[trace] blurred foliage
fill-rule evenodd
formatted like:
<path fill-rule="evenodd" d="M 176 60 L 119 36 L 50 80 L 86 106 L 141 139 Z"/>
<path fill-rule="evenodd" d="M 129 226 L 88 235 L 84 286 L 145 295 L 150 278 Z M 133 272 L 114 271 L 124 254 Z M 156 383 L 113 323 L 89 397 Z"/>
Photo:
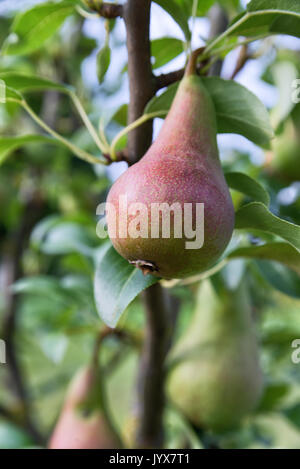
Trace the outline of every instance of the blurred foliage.
<path fill-rule="evenodd" d="M 22 277 L 13 286 L 14 293 L 18 294 L 17 351 L 32 398 L 35 417 L 44 434 L 49 435 L 57 417 L 67 385 L 77 369 L 89 360 L 95 339 L 104 326 L 97 313 L 93 286 L 95 268 L 103 251 L 104 241 L 96 237 L 95 228 L 97 223 L 96 206 L 105 200 L 107 192 L 118 170 L 92 166 L 75 158 L 65 148 L 37 142 L 14 150 L 0 170 L 0 201 L 2 209 L 0 216 L 0 321 L 5 317 L 5 298 L 8 288 L 5 282 L 7 257 L 22 223 L 26 222 L 28 202 L 36 199 L 40 200 L 40 208 L 21 257 Z M 237 430 L 220 436 L 205 434 L 185 420 L 169 403 L 166 414 L 167 448 L 200 448 L 214 444 L 224 448 L 300 448 L 300 366 L 291 362 L 292 341 L 300 337 L 300 277 L 291 269 L 275 262 L 244 258 L 230 261 L 221 272 L 229 288 L 238 284 L 242 274 L 246 276 L 251 290 L 253 314 L 257 323 L 257 331 L 261 344 L 261 359 L 266 381 L 266 389 L 257 413 L 243 422 Z M 110 53 L 103 54 L 106 33 L 104 23 L 99 22 L 99 40 L 87 37 L 86 33 L 92 23 L 78 15 L 71 15 L 50 40 L 44 35 L 45 42 L 38 48 L 27 49 L 24 54 L 0 56 L 0 72 L 14 71 L 37 75 L 73 85 L 96 127 L 101 118 L 108 122 L 107 133 L 110 138 L 125 126 L 127 114 L 123 86 L 128 74 L 116 72 L 118 57 L 123 56 L 125 40 L 123 29 L 113 22 L 110 29 Z M 299 105 L 288 108 L 285 115 L 278 115 L 276 108 L 272 110 L 277 126 L 274 143 L 261 164 L 254 163 L 253 155 L 232 149 L 224 160 L 224 169 L 230 173 L 243 172 L 262 184 L 270 195 L 270 211 L 288 222 L 300 224 L 300 182 L 294 166 L 288 172 L 288 177 L 272 167 L 276 142 L 281 138 L 289 122 L 299 131 Z M 135 386 L 139 350 L 112 337 L 105 342 L 101 357 L 106 370 L 109 405 L 120 432 L 133 413 Z M 28 101 L 33 109 L 59 132 L 87 151 L 96 151 L 94 145 L 66 96 L 53 90 L 28 94 Z M 299 53 L 271 44 L 266 54 L 268 60 L 261 78 L 285 94 L 284 84 L 278 84 L 278 66 L 283 63 L 299 73 Z M 0 107 L 0 128 L 2 136 L 36 133 L 36 127 L 17 105 L 11 103 Z M 193 312 L 197 282 L 186 285 L 171 286 L 170 292 L 180 299 L 181 304 L 176 332 L 176 340 L 185 331 Z M 0 416 L 0 448 L 31 447 L 34 443 L 24 429 Z M 182 40 L 163 37 L 152 42 L 154 68 L 162 66 L 182 53 Z M 144 316 L 141 302 L 138 296 L 125 311 L 120 327 L 136 337 L 138 343 L 143 337 Z M 183 29 L 186 40 L 190 37 L 188 21 L 190 9 L 182 16 L 182 10 L 192 3 L 187 0 L 174 2 L 159 0 L 158 4 L 165 8 Z M 10 387 L 6 367 L 0 364 L 1 405 L 13 408 L 18 405 Z M 278 241 L 277 236 L 254 231 L 236 235 L 244 246 L 258 246 L 267 241 Z M 13 14 L 0 15 L 0 47 L 8 35 Z M 232 191 L 235 206 L 240 207 L 251 200 L 251 183 L 250 191 Z M 240 12 L 239 1 L 228 1 L 230 17 Z M 199 6 L 198 16 L 206 15 L 213 2 L 208 0 Z M 96 70 L 97 52 L 101 65 L 97 82 Z M 101 299 L 105 301 L 106 292 L 102 283 Z M 94 75 L 94 82 L 87 79 L 89 74 Z M 127 64 L 121 59 L 122 70 Z"/>

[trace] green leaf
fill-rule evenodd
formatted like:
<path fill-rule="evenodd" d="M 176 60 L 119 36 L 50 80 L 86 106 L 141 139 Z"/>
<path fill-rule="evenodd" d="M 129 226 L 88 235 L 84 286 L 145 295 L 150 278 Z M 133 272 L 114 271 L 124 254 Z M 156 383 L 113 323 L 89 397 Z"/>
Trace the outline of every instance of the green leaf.
<path fill-rule="evenodd" d="M 300 404 L 297 404 L 284 410 L 284 414 L 292 423 L 294 425 L 299 429 L 300 429 Z"/>
<path fill-rule="evenodd" d="M 240 0 L 219 0 L 220 5 L 225 9 L 227 9 L 229 13 L 236 12 L 236 10 L 238 10 L 240 6 Z"/>
<path fill-rule="evenodd" d="M 94 255 L 95 241 L 85 227 L 79 224 L 65 221 L 53 226 L 48 230 L 39 248 L 44 253 L 52 255 L 57 255 L 66 254 L 74 252 L 78 252 L 88 257 Z"/>
<path fill-rule="evenodd" d="M 110 328 L 115 328 L 122 314 L 129 305 L 140 292 L 157 282 L 158 279 L 150 275 L 144 276 L 140 270 L 132 266 L 115 251 L 113 247 L 110 247 L 98 263 L 96 270 L 94 284 L 94 293 L 96 305 L 99 314 L 102 319 Z"/>
<path fill-rule="evenodd" d="M 272 382 L 267 385 L 264 391 L 259 407 L 257 411 L 260 412 L 268 412 L 276 410 L 281 405 L 283 398 L 287 396 L 290 391 L 291 387 L 289 383 L 281 382 Z"/>
<path fill-rule="evenodd" d="M 41 143 L 60 144 L 60 142 L 50 137 L 46 137 L 41 135 L 23 135 L 25 136 L 9 137 L 0 137 L 0 166 L 13 151 L 27 144 L 34 143 Z"/>
<path fill-rule="evenodd" d="M 5 93 L 4 102 L 3 100 L 0 104 L 3 103 L 5 104 L 5 100 L 9 100 L 22 101 L 23 99 L 22 95 L 16 90 L 6 85 L 5 86 Z"/>
<path fill-rule="evenodd" d="M 37 223 L 31 233 L 30 237 L 30 241 L 32 245 L 35 249 L 40 249 L 47 235 L 50 230 L 61 222 L 61 216 L 57 215 L 50 215 Z"/>
<path fill-rule="evenodd" d="M 256 95 L 243 86 L 236 82 L 231 80 L 226 80 L 216 77 L 204 77 L 204 83 L 213 100 L 216 110 L 218 129 L 218 133 L 234 133 L 242 135 L 256 144 L 261 145 L 267 144 L 273 136 L 273 131 L 270 124 L 269 115 L 263 103 L 258 99 Z"/>
<path fill-rule="evenodd" d="M 236 222 L 235 229 L 260 230 L 281 237 L 293 246 L 298 251 L 300 251 L 300 226 L 291 223 L 279 218 L 270 212 L 266 206 L 259 202 L 253 202 L 241 207 L 236 213 Z"/>
<path fill-rule="evenodd" d="M 40 331 L 37 338 L 37 342 L 39 343 L 41 349 L 44 354 L 50 361 L 56 365 L 62 362 L 62 361 L 65 356 L 69 343 L 69 339 L 64 333 L 60 332 L 51 332 L 47 331 L 47 332 Z"/>
<path fill-rule="evenodd" d="M 273 287 L 281 292 L 294 298 L 300 298 L 300 276 L 290 269 L 281 264 L 276 262 L 262 261 L 255 261 L 261 273 L 265 280 L 269 282 Z"/>
<path fill-rule="evenodd" d="M 110 62 L 111 53 L 110 48 L 108 44 L 105 44 L 103 48 L 98 52 L 97 57 L 97 75 L 99 83 L 100 84 L 104 81 L 105 75 L 108 69 Z"/>
<path fill-rule="evenodd" d="M 242 135 L 258 145 L 266 145 L 273 136 L 273 131 L 271 127 L 268 113 L 262 102 L 251 92 L 246 88 L 234 81 L 230 80 L 226 80 L 216 77 L 202 77 L 202 81 L 209 93 L 214 103 L 216 112 L 218 133 L 236 133 Z M 163 111 L 168 112 L 178 87 L 178 82 L 167 88 L 165 92 L 149 101 L 145 109 L 145 113 Z"/>
<path fill-rule="evenodd" d="M 270 198 L 268 193 L 261 184 L 249 176 L 245 174 L 238 172 L 229 172 L 225 174 L 226 181 L 229 187 L 242 193 L 246 195 L 255 201 L 261 202 L 267 206 L 268 206 L 270 202 Z"/>
<path fill-rule="evenodd" d="M 74 4 L 69 1 L 63 1 L 59 2 L 49 2 L 38 5 L 24 12 L 19 13 L 16 17 L 12 26 L 11 33 L 8 37 L 3 47 L 2 53 L 10 55 L 21 55 L 28 54 L 40 48 L 60 27 L 68 16 L 74 12 Z"/>
<path fill-rule="evenodd" d="M 283 14 L 296 14 L 300 15 L 300 5 L 298 0 L 252 0 L 247 4 L 247 9 L 249 12 L 253 12 L 261 10 L 279 10 Z"/>
<path fill-rule="evenodd" d="M 185 36 L 186 40 L 190 40 L 191 34 L 188 23 L 189 18 L 193 10 L 184 8 L 180 1 L 181 0 L 154 0 L 157 4 L 163 8 L 166 12 L 170 14 L 174 20 L 179 25 L 183 32 Z"/>
<path fill-rule="evenodd" d="M 216 0 L 200 0 L 198 1 L 197 12 L 197 17 L 201 17 L 206 15 L 210 9 L 210 8 L 214 6 L 216 2 Z M 218 2 L 222 7 L 224 9 L 229 13 L 227 14 L 235 13 L 239 6 L 239 0 L 219 0 Z M 193 0 L 184 0 L 190 4 L 190 8 L 192 8 L 192 6 Z"/>
<path fill-rule="evenodd" d="M 164 37 L 151 41 L 151 55 L 154 57 L 155 61 L 153 65 L 153 69 L 159 68 L 172 60 L 178 56 L 184 51 L 183 46 L 183 42 L 178 39 L 170 37 Z"/>
<path fill-rule="evenodd" d="M 30 75 L 18 72 L 11 72 L 0 72 L 0 79 L 2 79 L 8 87 L 10 87 L 17 91 L 22 93 L 32 91 L 44 90 L 48 89 L 57 90 L 63 92 L 68 92 L 71 88 L 70 86 L 59 83 L 34 75 Z"/>
<path fill-rule="evenodd" d="M 203 1 L 198 1 L 197 14 L 197 16 L 204 16 L 213 5 L 214 5 L 215 1 L 216 0 L 201 0 Z"/>
<path fill-rule="evenodd" d="M 240 247 L 229 253 L 228 258 L 254 258 L 264 260 L 276 261 L 284 264 L 294 270 L 300 275 L 300 252 L 291 245 L 287 243 L 281 242 L 273 242 L 271 243 L 267 243 L 263 245 L 255 246 Z"/>
<path fill-rule="evenodd" d="M 144 111 L 144 114 L 152 113 L 157 112 L 163 112 L 164 110 L 165 114 L 167 114 L 171 106 L 173 100 L 175 96 L 179 85 L 178 83 L 174 83 L 168 87 L 167 88 L 164 92 L 157 96 L 155 96 L 148 102 Z"/>
<path fill-rule="evenodd" d="M 73 326 L 82 326 L 84 321 L 87 325 L 93 316 L 93 322 L 96 317 L 93 302 L 93 292 L 90 274 L 88 276 L 84 275 L 69 275 L 62 278 L 49 275 L 37 275 L 20 279 L 12 287 L 13 291 L 22 295 L 22 306 L 25 316 L 25 327 L 31 327 L 40 336 L 42 330 L 48 334 L 51 330 L 51 335 L 56 334 L 60 331 L 70 334 L 69 328 Z M 43 335 L 42 342 L 44 337 L 48 343 L 47 337 Z M 82 315 L 84 311 L 84 318 Z"/>
<path fill-rule="evenodd" d="M 33 442 L 29 436 L 22 430 L 16 426 L 3 420 L 0 424 L 0 449 L 19 449 L 33 444 Z"/>
<path fill-rule="evenodd" d="M 128 104 L 123 104 L 114 114 L 111 119 L 112 120 L 116 122 L 120 125 L 124 127 L 127 125 L 128 108 Z"/>
<path fill-rule="evenodd" d="M 4 40 L 5 40 L 9 33 L 9 29 L 10 25 L 9 22 L 9 18 L 2 15 L 1 14 L 0 21 L 0 48 L 2 44 Z"/>
<path fill-rule="evenodd" d="M 55 277 L 39 275 L 25 278 L 22 278 L 13 284 L 12 289 L 14 293 L 30 294 L 34 294 L 44 296 L 55 299 L 59 300 L 62 302 L 66 302 L 66 294 L 60 284 L 59 280 Z"/>
<path fill-rule="evenodd" d="M 12 289 L 13 292 L 29 296 L 27 301 L 38 302 L 41 308 L 40 317 L 42 317 L 44 312 L 48 313 L 53 307 L 52 315 L 49 319 L 49 324 L 54 320 L 66 312 L 65 318 L 69 317 L 69 313 L 73 311 L 87 309 L 94 311 L 91 306 L 93 302 L 93 294 L 90 279 L 84 276 L 68 276 L 61 279 L 48 275 L 35 275 L 37 276 L 26 277 L 19 280 L 13 284 Z M 62 320 L 61 325 L 65 320 L 61 317 Z M 50 306 L 49 299 L 51 300 Z M 41 304 L 45 302 L 43 306 Z"/>
<path fill-rule="evenodd" d="M 298 0 L 252 0 L 247 6 L 247 10 L 243 15 L 239 15 L 233 22 L 231 34 L 249 36 L 255 36 L 263 34 L 285 34 L 300 37 L 300 4 Z"/>

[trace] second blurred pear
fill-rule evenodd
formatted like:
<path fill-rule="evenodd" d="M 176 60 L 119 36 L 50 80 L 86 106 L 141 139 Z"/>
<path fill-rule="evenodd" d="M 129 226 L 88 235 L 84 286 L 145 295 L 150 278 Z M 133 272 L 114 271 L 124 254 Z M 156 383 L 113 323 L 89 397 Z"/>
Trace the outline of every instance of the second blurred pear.
<path fill-rule="evenodd" d="M 239 424 L 243 417 L 254 410 L 260 399 L 263 387 L 262 373 L 259 365 L 258 346 L 256 341 L 246 288 L 244 284 L 234 291 L 223 291 L 217 294 L 209 282 L 205 282 L 200 287 L 198 297 L 196 311 L 188 329 L 171 355 L 175 365 L 171 370 L 168 382 L 168 393 L 174 403 L 190 421 L 200 428 L 215 431 L 223 431 L 233 428 Z"/>

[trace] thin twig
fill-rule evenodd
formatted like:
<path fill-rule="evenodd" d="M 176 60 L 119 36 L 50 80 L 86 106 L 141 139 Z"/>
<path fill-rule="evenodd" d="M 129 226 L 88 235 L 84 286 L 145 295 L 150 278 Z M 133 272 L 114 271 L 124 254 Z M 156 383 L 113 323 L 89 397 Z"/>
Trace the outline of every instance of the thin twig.
<path fill-rule="evenodd" d="M 224 9 L 220 5 L 216 4 L 211 9 L 209 13 L 210 21 L 211 22 L 210 26 L 209 39 L 213 39 L 213 38 L 217 37 L 225 31 L 228 25 L 228 17 Z M 214 76 L 212 75 L 220 76 L 223 62 L 220 58 L 219 60 L 215 61 L 209 71 L 209 75 Z"/>
<path fill-rule="evenodd" d="M 79 99 L 75 93 L 71 92 L 69 94 L 83 122 L 92 138 L 102 153 L 107 151 L 109 149 L 108 148 L 105 143 L 101 141 L 97 132 L 90 120 L 83 107 Z"/>
<path fill-rule="evenodd" d="M 124 330 L 112 329 L 107 327 L 101 330 L 96 340 L 92 356 L 91 366 L 96 369 L 100 367 L 100 373 L 105 375 L 105 369 L 101 363 L 100 354 L 103 344 L 108 337 L 114 336 L 124 341 L 131 341 L 132 339 L 130 335 Z M 105 382 L 103 378 L 99 383 L 101 394 L 102 410 L 105 417 L 107 423 L 111 429 L 119 443 L 119 448 L 122 448 L 123 444 L 118 430 L 117 430 L 111 417 L 111 414 L 108 403 Z"/>
<path fill-rule="evenodd" d="M 122 341 L 132 344 L 136 344 L 136 341 L 134 337 L 128 332 L 124 330 L 118 329 L 112 329 L 108 327 L 105 327 L 105 328 L 101 330 L 97 338 L 96 339 L 94 347 L 93 355 L 92 359 L 93 363 L 97 363 L 100 349 L 102 346 L 105 340 L 109 337 L 115 337 Z"/>
<path fill-rule="evenodd" d="M 81 149 L 59 134 L 51 128 L 41 119 L 39 117 L 30 107 L 25 100 L 23 100 L 18 102 L 41 128 L 42 128 L 53 137 L 67 147 L 72 152 L 78 157 L 83 160 L 92 164 L 106 164 L 106 162 L 92 155 Z"/>
<path fill-rule="evenodd" d="M 139 118 L 135 121 L 130 124 L 120 131 L 114 138 L 110 146 L 109 153 L 112 160 L 113 161 L 117 161 L 117 154 L 115 150 L 116 147 L 118 143 L 122 137 L 149 120 L 150 120 L 156 117 L 165 116 L 166 112 L 164 111 L 157 111 L 152 113 L 146 114 L 144 114 Z"/>
<path fill-rule="evenodd" d="M 179 81 L 183 78 L 185 72 L 185 68 L 182 68 L 168 73 L 155 76 L 155 90 L 156 92 L 165 87 L 167 87 L 172 84 Z M 203 68 L 207 63 L 207 59 L 204 60 L 196 66 L 197 72 L 198 73 L 200 73 Z"/>
<path fill-rule="evenodd" d="M 163 446 L 164 437 L 163 418 L 165 403 L 164 383 L 165 381 L 165 360 L 170 344 L 172 331 L 167 301 L 167 293 L 162 288 L 158 282 L 143 293 L 143 297 L 146 309 L 146 331 L 144 344 L 139 368 L 138 383 L 138 421 L 137 446 L 143 448 L 159 448 Z"/>
<path fill-rule="evenodd" d="M 247 45 L 243 45 L 241 48 L 236 65 L 234 70 L 230 78 L 232 81 L 243 68 L 247 62 L 251 57 L 251 54 L 248 53 L 248 49 Z"/>

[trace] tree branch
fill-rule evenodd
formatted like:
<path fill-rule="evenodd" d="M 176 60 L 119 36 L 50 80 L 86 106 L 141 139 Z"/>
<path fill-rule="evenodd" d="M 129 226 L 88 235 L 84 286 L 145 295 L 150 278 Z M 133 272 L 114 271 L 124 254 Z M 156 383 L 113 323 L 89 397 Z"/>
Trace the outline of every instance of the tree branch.
<path fill-rule="evenodd" d="M 183 78 L 185 71 L 185 67 L 182 68 L 165 74 L 162 74 L 154 77 L 155 81 L 155 92 L 176 82 L 181 80 Z M 208 59 L 206 59 L 201 62 L 201 63 L 197 65 L 197 72 L 200 73 L 201 69 L 208 64 Z M 203 47 L 203 51 L 205 50 Z"/>
<path fill-rule="evenodd" d="M 152 74 L 150 41 L 149 36 L 150 14 L 151 0 L 128 0 L 123 9 L 123 16 L 125 21 L 127 34 L 128 64 L 129 85 L 130 91 L 130 98 L 128 114 L 128 124 L 132 123 L 141 116 L 147 103 L 153 96 L 155 92 L 155 87 L 154 78 Z M 131 131 L 128 136 L 128 160 L 130 164 L 137 162 L 144 154 L 152 142 L 152 120 Z"/>
<path fill-rule="evenodd" d="M 166 301 L 166 293 L 158 283 L 144 291 L 143 298 L 146 311 L 146 324 L 145 339 L 139 371 L 137 393 L 138 426 L 137 435 L 137 447 L 150 448 L 161 447 L 163 440 L 164 379 L 165 375 L 164 362 L 170 340 L 170 318 Z M 152 73 L 150 42 L 149 33 L 151 0 L 128 0 L 124 6 L 123 15 L 125 21 L 127 33 L 128 65 L 130 96 L 128 123 L 130 124 L 141 116 L 147 103 L 154 95 L 156 90 L 155 79 Z M 137 162 L 144 154 L 152 143 L 152 121 L 149 121 L 130 132 L 128 136 L 128 160 L 130 164 Z"/>
<path fill-rule="evenodd" d="M 177 70 L 170 72 L 166 74 L 162 74 L 155 77 L 155 87 L 156 91 L 157 91 L 174 83 L 182 79 L 186 68 L 182 68 Z"/>
<path fill-rule="evenodd" d="M 157 283 L 143 292 L 143 297 L 146 309 L 146 336 L 139 368 L 138 385 L 138 419 L 139 425 L 137 437 L 137 446 L 144 448 L 158 448 L 162 447 L 164 438 L 163 425 L 163 416 L 165 401 L 164 389 L 165 373 L 165 360 L 171 341 L 175 319 L 178 309 L 178 303 L 171 300 L 166 291 Z"/>
<path fill-rule="evenodd" d="M 112 19 L 123 16 L 123 5 L 106 2 L 102 2 L 102 0 L 86 0 L 86 3 L 88 7 L 92 10 L 96 12 L 101 16 L 108 19 Z"/>
<path fill-rule="evenodd" d="M 230 78 L 232 80 L 235 78 L 238 73 L 242 70 L 244 66 L 251 57 L 251 54 L 248 53 L 248 47 L 247 45 L 243 45 L 240 50 L 240 51 L 235 68 Z"/>

